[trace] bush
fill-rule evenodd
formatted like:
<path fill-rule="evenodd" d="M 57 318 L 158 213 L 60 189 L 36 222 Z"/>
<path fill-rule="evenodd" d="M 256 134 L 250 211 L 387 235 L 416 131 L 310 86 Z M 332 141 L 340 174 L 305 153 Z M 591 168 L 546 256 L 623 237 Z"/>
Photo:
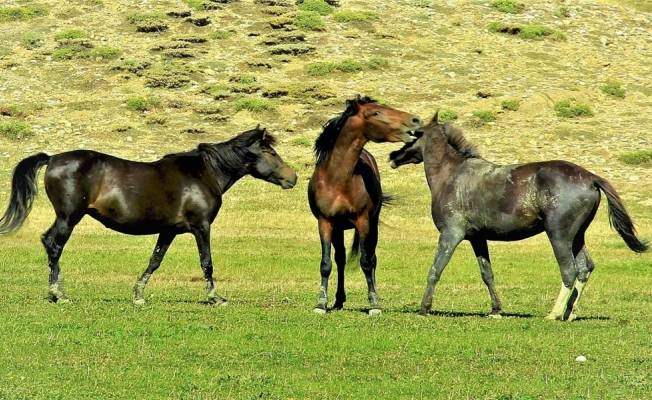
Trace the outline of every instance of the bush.
<path fill-rule="evenodd" d="M 12 121 L 7 123 L 0 123 L 0 136 L 10 140 L 16 141 L 27 138 L 32 136 L 34 132 L 33 131 L 30 125 L 23 122 L 16 121 Z"/>
<path fill-rule="evenodd" d="M 373 19 L 378 19 L 378 14 L 371 12 L 362 12 L 344 11 L 340 11 L 342 12 L 337 12 L 333 14 L 333 18 L 338 22 L 342 23 L 359 22 L 364 22 Z"/>
<path fill-rule="evenodd" d="M 523 39 L 541 39 L 547 37 L 555 41 L 567 41 L 566 35 L 561 32 L 557 30 L 540 25 L 530 25 L 522 28 L 519 33 L 519 37 Z"/>
<path fill-rule="evenodd" d="M 443 123 L 451 121 L 458 119 L 458 113 L 453 110 L 447 109 L 445 109 L 438 112 L 438 122 Z"/>
<path fill-rule="evenodd" d="M 326 26 L 319 13 L 312 11 L 303 11 L 298 13 L 294 19 L 293 24 L 299 28 L 299 29 L 306 30 L 322 31 L 325 30 Z"/>
<path fill-rule="evenodd" d="M 114 48 L 106 46 L 102 46 L 95 49 L 91 52 L 91 56 L 95 58 L 100 57 L 98 58 L 107 59 L 112 59 L 118 57 L 122 52 L 121 50 Z"/>
<path fill-rule="evenodd" d="M 133 24 L 140 22 L 156 20 L 162 20 L 167 16 L 161 12 L 153 12 L 151 13 L 132 13 L 127 15 L 127 20 Z"/>
<path fill-rule="evenodd" d="M 390 63 L 388 59 L 376 57 L 370 59 L 367 63 L 367 67 L 372 70 L 378 70 L 383 69 L 389 67 Z"/>
<path fill-rule="evenodd" d="M 134 98 L 126 100 L 126 109 L 130 111 L 141 111 L 141 112 L 149 110 L 156 107 L 160 104 L 160 99 L 153 97 L 138 97 Z"/>
<path fill-rule="evenodd" d="M 0 7 L 0 22 L 5 22 L 21 20 L 25 20 L 47 15 L 49 14 L 49 9 L 44 6 L 29 6 L 25 7 Z"/>
<path fill-rule="evenodd" d="M 625 89 L 621 87 L 622 83 L 615 81 L 610 81 L 601 89 L 605 94 L 620 98 L 625 98 Z"/>
<path fill-rule="evenodd" d="M 514 99 L 512 100 L 505 100 L 501 102 L 501 108 L 504 109 L 513 111 L 517 111 L 520 107 L 520 100 Z"/>
<path fill-rule="evenodd" d="M 235 105 L 235 111 L 248 110 L 254 112 L 266 111 L 273 110 L 274 106 L 269 102 L 264 100 L 249 98 L 244 98 L 237 101 Z"/>
<path fill-rule="evenodd" d="M 363 68 L 362 67 L 360 63 L 352 59 L 347 59 L 335 65 L 336 69 L 342 72 L 355 72 L 359 71 Z"/>
<path fill-rule="evenodd" d="M 16 105 L 0 105 L 0 116 L 7 116 L 15 118 L 18 118 L 26 116 L 26 112 L 20 107 Z"/>
<path fill-rule="evenodd" d="M 497 116 L 495 112 L 490 110 L 475 110 L 477 111 L 473 111 L 473 115 L 483 122 L 492 122 L 496 120 Z"/>
<path fill-rule="evenodd" d="M 644 163 L 648 163 L 652 161 L 652 150 L 638 150 L 640 151 L 629 152 L 621 154 L 618 157 L 619 160 L 627 164 L 634 165 L 642 164 Z"/>
<path fill-rule="evenodd" d="M 87 37 L 86 33 L 78 29 L 72 29 L 57 34 L 53 37 L 55 41 L 60 41 L 66 39 L 78 39 L 85 38 Z"/>
<path fill-rule="evenodd" d="M 507 13 L 516 14 L 520 13 L 525 7 L 524 4 L 518 2 L 514 0 L 496 0 L 491 3 L 491 7 L 492 7 L 499 11 Z"/>
<path fill-rule="evenodd" d="M 307 138 L 299 137 L 301 138 L 295 138 L 291 140 L 291 144 L 297 146 L 306 147 L 310 147 L 312 146 L 312 142 Z"/>
<path fill-rule="evenodd" d="M 308 74 L 318 76 L 323 76 L 331 73 L 335 71 L 335 63 L 325 62 L 317 62 L 319 63 L 314 63 L 307 66 L 307 70 Z"/>
<path fill-rule="evenodd" d="M 31 49 L 42 46 L 44 41 L 44 40 L 42 36 L 34 32 L 30 31 L 29 31 L 22 35 L 22 41 L 25 47 L 29 49 Z"/>
<path fill-rule="evenodd" d="M 327 15 L 332 13 L 335 9 L 334 7 L 328 4 L 322 0 L 305 0 L 300 4 L 299 3 L 298 8 L 303 11 L 308 11 L 315 12 L 321 15 Z"/>
<path fill-rule="evenodd" d="M 588 105 L 577 103 L 569 99 L 565 99 L 554 104 L 554 109 L 559 117 L 566 118 L 572 118 L 586 116 L 593 116 L 593 113 Z"/>

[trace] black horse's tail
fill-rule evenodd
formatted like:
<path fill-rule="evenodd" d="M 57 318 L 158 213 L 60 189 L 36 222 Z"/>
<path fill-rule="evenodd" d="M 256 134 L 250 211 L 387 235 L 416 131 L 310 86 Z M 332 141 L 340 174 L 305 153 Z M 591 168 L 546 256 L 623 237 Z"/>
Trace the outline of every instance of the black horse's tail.
<path fill-rule="evenodd" d="M 18 230 L 23 224 L 30 212 L 32 207 L 33 201 L 37 193 L 36 176 L 40 168 L 48 164 L 51 157 L 44 153 L 39 153 L 22 160 L 16 166 L 13 174 L 10 201 L 7 209 L 4 214 L 0 219 L 0 234 L 11 234 Z"/>
<path fill-rule="evenodd" d="M 349 255 L 349 261 L 350 261 L 358 257 L 359 253 L 360 239 L 359 235 L 356 230 L 354 237 L 351 249 Z M 381 204 L 385 206 L 389 206 L 396 203 L 397 197 L 391 194 L 384 193 L 382 196 Z"/>
<path fill-rule="evenodd" d="M 595 185 L 604 193 L 608 201 L 609 209 L 609 221 L 611 225 L 618 232 L 629 248 L 635 252 L 640 253 L 645 252 L 648 248 L 648 243 L 640 240 L 636 237 L 636 231 L 632 220 L 627 212 L 621 199 L 614 187 L 606 180 L 595 175 L 594 181 Z"/>

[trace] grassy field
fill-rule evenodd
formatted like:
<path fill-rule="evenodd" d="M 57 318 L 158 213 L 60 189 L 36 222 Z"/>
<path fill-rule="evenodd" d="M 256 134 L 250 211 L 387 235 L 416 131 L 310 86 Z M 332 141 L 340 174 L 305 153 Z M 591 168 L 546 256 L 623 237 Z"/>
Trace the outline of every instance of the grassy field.
<path fill-rule="evenodd" d="M 231 301 L 228 307 L 207 306 L 193 237 L 178 237 L 146 290 L 147 305 L 135 309 L 131 303 L 133 282 L 144 269 L 156 238 L 113 234 L 91 219 L 81 222 L 62 256 L 63 286 L 73 303 L 53 305 L 46 300 L 47 264 L 38 236 L 51 224 L 52 213 L 46 198 L 41 196 L 25 227 L 17 235 L 2 239 L 1 267 L 0 351 L 5 356 L 0 371 L 0 398 L 143 398 L 224 399 L 285 398 L 445 398 L 506 399 L 647 398 L 652 385 L 649 366 L 652 356 L 650 314 L 652 298 L 649 255 L 638 256 L 629 251 L 608 225 L 603 206 L 588 234 L 588 245 L 597 266 L 582 300 L 579 321 L 568 323 L 543 321 L 557 294 L 560 278 L 550 247 L 543 236 L 521 242 L 489 245 L 506 318 L 499 320 L 483 317 L 490 309 L 489 297 L 468 244 L 461 244 L 435 294 L 434 315 L 424 320 L 416 316 L 437 236 L 428 215 L 428 192 L 420 174 L 384 170 L 387 188 L 403 199 L 384 212 L 379 249 L 378 285 L 385 314 L 374 319 L 361 312 L 367 307 L 365 278 L 357 266 L 347 267 L 347 309 L 322 316 L 312 314 L 319 283 L 319 248 L 316 228 L 305 199 L 307 171 L 303 171 L 299 185 L 290 192 L 247 178 L 230 190 L 212 231 L 217 291 Z M 632 213 L 643 228 L 649 226 L 650 214 L 634 208 Z M 573 361 L 578 354 L 588 357 L 584 364 Z M 650 238 L 652 231 L 642 228 L 642 236 Z"/>

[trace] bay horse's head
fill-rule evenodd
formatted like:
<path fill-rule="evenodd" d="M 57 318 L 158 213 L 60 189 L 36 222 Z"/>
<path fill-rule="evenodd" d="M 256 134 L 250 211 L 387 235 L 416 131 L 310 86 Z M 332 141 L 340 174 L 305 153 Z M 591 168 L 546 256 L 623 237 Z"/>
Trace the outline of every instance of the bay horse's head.
<path fill-rule="evenodd" d="M 391 168 L 395 169 L 403 165 L 410 164 L 418 164 L 423 162 L 423 145 L 425 142 L 424 130 L 431 129 L 441 129 L 442 125 L 438 124 L 438 111 L 437 111 L 430 123 L 421 130 L 414 132 L 415 140 L 409 143 L 406 143 L 401 149 L 391 152 L 389 157 L 389 161 Z"/>
<path fill-rule="evenodd" d="M 373 142 L 379 143 L 384 142 L 402 142 L 409 143 L 414 140 L 410 134 L 422 126 L 422 121 L 420 117 L 409 113 L 382 105 L 370 98 L 357 96 L 354 100 L 346 100 L 347 110 L 350 114 L 349 120 L 352 128 L 362 129 L 367 139 Z"/>
<path fill-rule="evenodd" d="M 290 167 L 283 160 L 273 147 L 276 143 L 276 139 L 271 135 L 266 132 L 266 128 L 261 129 L 259 124 L 256 129 L 259 139 L 247 148 L 257 157 L 250 165 L 249 173 L 254 177 L 272 183 L 279 185 L 284 189 L 291 189 L 296 185 L 297 179 L 296 172 Z"/>

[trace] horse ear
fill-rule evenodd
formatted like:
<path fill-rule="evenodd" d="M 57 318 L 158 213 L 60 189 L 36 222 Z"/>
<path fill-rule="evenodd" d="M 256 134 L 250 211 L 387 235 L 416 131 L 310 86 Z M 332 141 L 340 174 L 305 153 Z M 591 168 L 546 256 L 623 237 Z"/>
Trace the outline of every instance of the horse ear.
<path fill-rule="evenodd" d="M 438 117 L 439 109 L 437 109 L 430 123 L 431 124 L 437 125 L 438 123 Z"/>
<path fill-rule="evenodd" d="M 265 140 L 266 138 L 266 128 L 263 128 L 262 131 L 262 140 Z"/>
<path fill-rule="evenodd" d="M 260 123 L 258 123 L 255 129 L 256 130 L 260 130 Z"/>

